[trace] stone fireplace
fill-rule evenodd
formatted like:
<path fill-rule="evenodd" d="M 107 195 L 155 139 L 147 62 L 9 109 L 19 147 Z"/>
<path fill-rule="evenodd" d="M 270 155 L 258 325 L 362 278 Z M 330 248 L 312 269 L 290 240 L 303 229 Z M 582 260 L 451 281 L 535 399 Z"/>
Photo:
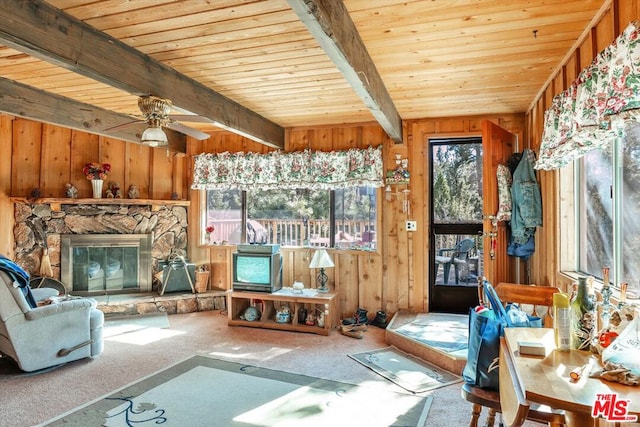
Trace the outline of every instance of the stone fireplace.
<path fill-rule="evenodd" d="M 41 264 L 46 248 L 53 272 L 53 277 L 62 281 L 69 291 L 91 294 L 148 292 L 157 289 L 157 284 L 152 278 L 158 271 L 158 262 L 168 259 L 172 251 L 186 255 L 187 241 L 187 209 L 183 206 L 128 205 L 125 200 L 123 204 L 62 204 L 54 209 L 47 203 L 32 204 L 15 202 L 15 260 L 33 277 L 40 276 Z M 63 250 L 61 241 L 79 239 L 81 246 L 76 246 L 77 260 L 68 260 L 70 248 Z M 147 258 L 134 274 L 127 260 L 141 255 Z M 82 277 L 86 268 L 87 274 L 78 289 L 72 289 L 73 276 Z M 104 272 L 90 275 L 89 268 L 95 269 L 96 262 Z M 87 243 L 87 238 L 103 246 L 99 249 L 94 243 Z M 120 247 L 109 249 L 117 241 L 121 241 Z M 77 268 L 62 267 L 64 261 Z M 137 245 L 143 248 L 131 251 L 131 247 Z M 148 281 L 142 280 L 139 268 Z M 107 274 L 112 281 L 106 282 Z M 125 267 L 128 274 L 125 279 Z"/>

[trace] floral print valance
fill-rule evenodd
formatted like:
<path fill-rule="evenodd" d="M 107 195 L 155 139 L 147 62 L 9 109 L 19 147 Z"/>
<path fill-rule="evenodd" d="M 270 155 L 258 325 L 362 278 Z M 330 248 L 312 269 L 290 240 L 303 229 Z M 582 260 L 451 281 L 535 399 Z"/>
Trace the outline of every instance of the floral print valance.
<path fill-rule="evenodd" d="M 545 113 L 542 140 L 539 156 L 535 168 L 551 170 L 560 168 L 593 149 L 609 147 L 612 141 L 623 136 L 625 126 L 631 121 L 640 121 L 640 38 L 638 23 L 631 23 L 617 39 L 597 56 L 588 68 L 584 69 L 568 89 L 554 97 L 551 107 Z"/>
<path fill-rule="evenodd" d="M 193 189 L 285 189 L 289 188 L 332 189 L 359 186 L 382 187 L 383 183 L 382 147 L 326 152 L 307 150 L 288 153 L 277 151 L 264 154 L 249 152 L 245 153 L 241 152 L 235 153 L 226 152 L 217 154 L 208 153 L 195 156 Z"/>

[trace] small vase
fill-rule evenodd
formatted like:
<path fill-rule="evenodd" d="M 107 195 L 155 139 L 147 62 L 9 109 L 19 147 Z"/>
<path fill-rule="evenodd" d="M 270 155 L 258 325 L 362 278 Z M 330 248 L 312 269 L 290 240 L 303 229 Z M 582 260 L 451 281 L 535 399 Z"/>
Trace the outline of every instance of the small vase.
<path fill-rule="evenodd" d="M 93 192 L 93 198 L 98 199 L 102 198 L 102 194 L 103 180 L 91 180 Z"/>

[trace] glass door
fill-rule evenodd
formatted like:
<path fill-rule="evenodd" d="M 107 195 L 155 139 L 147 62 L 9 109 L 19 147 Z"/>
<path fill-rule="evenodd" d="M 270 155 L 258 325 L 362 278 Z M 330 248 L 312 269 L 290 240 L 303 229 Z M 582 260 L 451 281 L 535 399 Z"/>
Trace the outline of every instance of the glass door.
<path fill-rule="evenodd" d="M 477 304 L 477 278 L 483 276 L 483 255 L 484 251 L 482 234 L 483 190 L 483 149 L 481 137 L 453 139 L 429 139 L 429 149 L 431 201 L 431 235 L 429 252 L 430 279 L 429 290 L 429 310 L 435 312 L 467 313 L 469 308 Z"/>

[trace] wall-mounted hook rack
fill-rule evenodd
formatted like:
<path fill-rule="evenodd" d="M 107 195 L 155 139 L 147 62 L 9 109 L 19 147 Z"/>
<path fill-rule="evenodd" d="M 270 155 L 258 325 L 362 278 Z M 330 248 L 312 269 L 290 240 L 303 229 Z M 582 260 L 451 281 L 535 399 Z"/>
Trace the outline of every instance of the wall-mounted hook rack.
<path fill-rule="evenodd" d="M 402 196 L 403 210 L 402 210 L 404 214 L 410 215 L 410 201 L 409 197 L 410 189 L 406 188 L 402 190 L 397 189 L 393 190 L 389 184 L 385 188 L 385 199 L 388 201 L 392 201 L 394 196 L 398 201 Z"/>

